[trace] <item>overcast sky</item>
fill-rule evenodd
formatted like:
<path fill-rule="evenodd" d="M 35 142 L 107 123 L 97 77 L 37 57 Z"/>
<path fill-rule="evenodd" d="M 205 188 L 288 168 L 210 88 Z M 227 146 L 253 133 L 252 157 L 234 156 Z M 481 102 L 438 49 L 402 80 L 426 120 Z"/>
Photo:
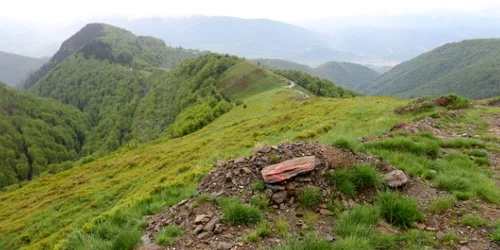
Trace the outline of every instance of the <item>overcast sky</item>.
<path fill-rule="evenodd" d="M 253 0 L 249 1 L 227 0 L 129 0 L 82 0 L 78 1 L 64 0 L 3 0 L 0 9 L 0 17 L 6 17 L 21 20 L 40 22 L 61 22 L 81 20 L 87 20 L 93 18 L 112 17 L 116 16 L 132 18 L 150 16 L 180 16 L 199 15 L 218 16 L 222 15 L 246 18 L 266 18 L 290 22 L 308 19 L 345 16 L 374 15 L 372 16 L 391 15 L 420 14 L 440 12 L 440 13 L 469 11 L 477 13 L 500 13 L 500 0 L 346 0 L 308 0 L 304 1 L 284 0 Z"/>

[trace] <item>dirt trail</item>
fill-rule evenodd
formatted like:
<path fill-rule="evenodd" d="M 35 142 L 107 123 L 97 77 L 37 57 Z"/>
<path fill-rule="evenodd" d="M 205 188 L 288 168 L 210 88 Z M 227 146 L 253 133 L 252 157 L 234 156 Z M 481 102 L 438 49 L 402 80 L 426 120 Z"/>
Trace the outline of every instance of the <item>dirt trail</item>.
<path fill-rule="evenodd" d="M 487 121 L 490 133 L 494 136 L 498 138 L 500 138 L 500 114 L 492 114 L 481 117 L 486 121 Z"/>

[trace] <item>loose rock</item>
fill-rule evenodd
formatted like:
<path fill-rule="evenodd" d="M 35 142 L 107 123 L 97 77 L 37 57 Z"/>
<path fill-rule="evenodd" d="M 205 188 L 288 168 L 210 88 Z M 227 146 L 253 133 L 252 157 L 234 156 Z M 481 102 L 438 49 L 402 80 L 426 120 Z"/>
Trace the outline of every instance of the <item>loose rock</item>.
<path fill-rule="evenodd" d="M 408 182 L 408 178 L 406 174 L 403 171 L 399 170 L 394 170 L 384 175 L 384 179 L 388 186 L 393 188 L 400 187 L 407 183 Z"/>

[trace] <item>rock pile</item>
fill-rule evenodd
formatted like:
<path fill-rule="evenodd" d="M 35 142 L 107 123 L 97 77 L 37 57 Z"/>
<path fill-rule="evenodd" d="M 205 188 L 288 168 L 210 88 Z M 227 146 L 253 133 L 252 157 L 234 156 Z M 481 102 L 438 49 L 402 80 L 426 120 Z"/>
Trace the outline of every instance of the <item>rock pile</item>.
<path fill-rule="evenodd" d="M 248 157 L 243 157 L 228 161 L 215 164 L 215 168 L 202 179 L 198 187 L 198 193 L 210 194 L 215 197 L 226 196 L 237 197 L 241 202 L 250 203 L 252 196 L 258 193 L 267 196 L 270 200 L 269 208 L 265 216 L 272 218 L 284 213 L 287 218 L 296 218 L 301 217 L 298 207 L 297 201 L 302 189 L 307 186 L 313 186 L 318 188 L 321 195 L 320 204 L 315 211 L 324 216 L 328 216 L 332 214 L 324 205 L 333 198 L 336 191 L 328 181 L 326 173 L 337 168 L 349 168 L 359 163 L 371 163 L 384 173 L 389 186 L 397 187 L 405 184 L 409 180 L 402 171 L 395 170 L 388 164 L 383 162 L 377 158 L 353 153 L 353 152 L 317 143 L 288 143 L 275 146 L 261 148 Z M 150 218 L 145 237 L 153 239 L 156 233 L 169 224 L 177 224 L 185 233 L 181 240 L 175 242 L 176 249 L 252 249 L 256 246 L 238 244 L 238 238 L 248 233 L 250 227 L 234 226 L 229 224 L 224 221 L 219 207 L 210 202 L 196 203 L 194 198 L 181 202 Z M 300 219 L 289 224 L 300 228 L 307 226 Z M 347 206 L 354 206 L 355 200 L 346 199 L 342 201 Z M 270 245 L 276 245 L 281 240 L 270 238 Z"/>
<path fill-rule="evenodd" d="M 494 99 L 496 100 L 492 100 L 488 102 L 488 106 L 500 107 L 500 99 Z"/>

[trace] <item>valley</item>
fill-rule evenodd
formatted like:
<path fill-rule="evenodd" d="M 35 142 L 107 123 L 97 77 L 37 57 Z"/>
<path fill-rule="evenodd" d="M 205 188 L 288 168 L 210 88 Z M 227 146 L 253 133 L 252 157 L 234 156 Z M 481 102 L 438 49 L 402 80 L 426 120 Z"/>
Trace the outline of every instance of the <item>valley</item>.
<path fill-rule="evenodd" d="M 283 23 L 260 20 L 257 25 L 247 20 L 226 17 L 206 18 L 180 20 L 172 33 L 156 31 L 167 37 L 177 36 L 193 43 L 194 49 L 168 46 L 169 42 L 154 37 L 137 35 L 126 29 L 102 23 L 89 23 L 64 41 L 53 57 L 16 75 L 18 83 L 0 84 L 0 249 L 125 249 L 148 250 L 171 249 L 258 249 L 277 250 L 314 249 L 338 250 L 371 249 L 500 249 L 500 103 L 495 60 L 500 49 L 497 39 L 477 39 L 447 44 L 402 63 L 382 74 L 362 65 L 340 61 L 329 55 L 338 53 L 308 30 Z M 291 49 L 279 50 L 279 33 L 268 36 L 277 42 L 264 51 L 247 45 L 245 53 L 252 55 L 275 53 L 277 59 L 247 59 L 221 50 L 242 54 L 241 42 L 220 41 L 230 33 L 211 37 L 223 53 L 212 52 L 199 41 L 194 31 L 210 22 L 217 32 L 228 19 L 235 24 L 231 30 L 241 38 L 267 25 L 309 37 L 289 44 Z M 120 21 L 137 30 L 154 29 L 162 24 L 151 19 L 139 21 Z M 316 60 L 315 52 L 331 59 L 316 67 L 287 60 Z M 192 22 L 187 30 L 182 30 L 186 22 Z"/>

